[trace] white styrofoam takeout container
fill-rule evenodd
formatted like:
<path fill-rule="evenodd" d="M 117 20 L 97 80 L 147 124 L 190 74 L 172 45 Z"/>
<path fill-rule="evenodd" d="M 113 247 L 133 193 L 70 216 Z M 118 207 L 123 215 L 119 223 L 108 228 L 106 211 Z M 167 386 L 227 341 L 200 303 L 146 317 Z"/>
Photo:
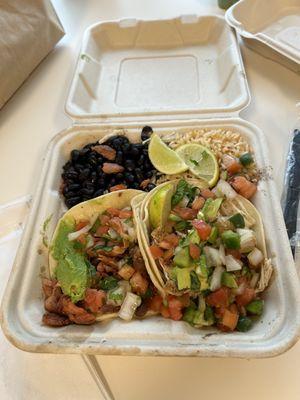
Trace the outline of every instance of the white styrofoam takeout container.
<path fill-rule="evenodd" d="M 230 8 L 226 13 L 226 19 L 230 26 L 234 27 L 243 38 L 246 45 L 252 48 L 264 56 L 282 64 L 296 72 L 300 73 L 300 4 L 299 0 L 274 0 L 270 1 L 262 0 L 241 0 Z"/>
<path fill-rule="evenodd" d="M 176 322 L 158 317 L 126 323 L 120 319 L 88 326 L 71 325 L 63 328 L 55 329 L 42 325 L 41 318 L 44 311 L 40 277 L 47 269 L 47 258 L 45 252 L 41 251 L 41 227 L 47 216 L 52 215 L 48 234 L 50 238 L 59 217 L 65 209 L 59 191 L 61 170 L 69 155 L 71 150 L 98 139 L 114 129 L 126 129 L 130 140 L 139 141 L 141 127 L 149 123 L 157 133 L 164 135 L 173 130 L 185 131 L 196 128 L 221 128 L 238 131 L 248 139 L 254 149 L 257 162 L 260 167 L 268 167 L 269 163 L 263 133 L 256 127 L 240 118 L 237 113 L 249 103 L 249 91 L 235 35 L 222 18 L 214 16 L 184 16 L 171 20 L 149 21 L 126 20 L 96 24 L 86 31 L 66 107 L 75 122 L 70 128 L 58 134 L 50 143 L 40 180 L 27 224 L 4 297 L 2 308 L 2 326 L 5 334 L 14 345 L 26 351 L 39 352 L 68 353 L 234 357 L 267 357 L 283 353 L 298 340 L 300 327 L 299 284 L 274 183 L 271 179 L 261 181 L 254 201 L 264 218 L 268 250 L 275 267 L 275 280 L 265 294 L 265 313 L 248 333 L 222 333 L 212 329 L 195 329 L 183 322 Z"/>

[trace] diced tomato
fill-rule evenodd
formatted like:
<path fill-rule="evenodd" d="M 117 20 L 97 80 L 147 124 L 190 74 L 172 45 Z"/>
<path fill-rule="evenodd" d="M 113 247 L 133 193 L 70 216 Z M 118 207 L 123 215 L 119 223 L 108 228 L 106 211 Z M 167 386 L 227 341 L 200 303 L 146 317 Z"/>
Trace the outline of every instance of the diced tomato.
<path fill-rule="evenodd" d="M 182 312 L 183 305 L 182 303 L 177 297 L 169 296 L 168 301 L 168 306 L 170 314 L 171 319 L 176 320 L 176 321 L 181 319 L 183 315 Z"/>
<path fill-rule="evenodd" d="M 180 239 L 179 238 L 175 233 L 170 233 L 172 234 L 167 234 L 164 238 L 164 240 L 172 244 L 173 247 L 176 247 L 178 244 Z"/>
<path fill-rule="evenodd" d="M 204 189 L 202 189 L 201 192 L 201 196 L 205 199 L 211 198 L 215 198 L 216 197 L 214 191 L 213 193 L 210 189 L 206 188 Z"/>
<path fill-rule="evenodd" d="M 192 223 L 192 224 L 197 231 L 198 234 L 201 240 L 207 240 L 210 235 L 212 229 L 211 226 L 202 220 L 194 220 Z"/>
<path fill-rule="evenodd" d="M 133 211 L 131 210 L 121 210 L 119 214 L 119 218 L 124 219 L 131 218 L 133 215 Z"/>
<path fill-rule="evenodd" d="M 176 206 L 172 211 L 177 215 L 184 220 L 191 220 L 197 217 L 197 210 L 192 209 L 187 207 L 180 207 Z"/>
<path fill-rule="evenodd" d="M 103 235 L 108 233 L 109 227 L 107 226 L 99 226 L 97 229 L 96 234 L 95 232 L 95 236 L 99 236 L 99 237 L 103 236 Z"/>
<path fill-rule="evenodd" d="M 162 258 L 164 254 L 163 250 L 158 246 L 156 245 L 151 245 L 149 248 L 154 259 Z"/>
<path fill-rule="evenodd" d="M 104 305 L 106 297 L 105 291 L 87 288 L 86 291 L 85 295 L 84 302 L 85 307 L 89 309 L 90 311 L 94 313 L 98 312 L 100 308 Z"/>
<path fill-rule="evenodd" d="M 232 331 L 235 329 L 238 321 L 239 316 L 237 312 L 233 312 L 227 309 L 226 309 L 223 316 L 221 324 L 227 327 Z"/>
<path fill-rule="evenodd" d="M 174 249 L 173 247 L 165 251 L 163 255 L 163 259 L 166 261 L 169 261 L 174 255 Z"/>
<path fill-rule="evenodd" d="M 231 255 L 235 258 L 240 260 L 241 258 L 241 254 L 239 250 L 233 249 L 226 249 L 226 255 Z"/>
<path fill-rule="evenodd" d="M 227 154 L 224 154 L 222 158 L 222 161 L 228 173 L 233 174 L 240 172 L 242 170 L 242 166 L 240 162 L 234 157 L 231 156 Z"/>
<path fill-rule="evenodd" d="M 106 210 L 108 214 L 110 214 L 112 216 L 119 216 L 120 212 L 120 210 L 116 208 L 111 207 Z"/>
<path fill-rule="evenodd" d="M 163 305 L 162 304 L 161 311 L 160 309 L 161 315 L 165 318 L 170 318 L 170 312 L 169 308 Z"/>
<path fill-rule="evenodd" d="M 197 244 L 190 243 L 189 246 L 189 251 L 191 258 L 195 260 L 199 258 L 201 253 L 199 246 L 195 245 Z"/>
<path fill-rule="evenodd" d="M 183 307 L 188 307 L 190 304 L 190 295 L 187 293 L 177 298 L 180 300 L 180 301 Z"/>
<path fill-rule="evenodd" d="M 126 185 L 122 184 L 117 184 L 119 185 L 115 185 L 111 187 L 110 187 L 109 191 L 112 192 L 113 192 L 126 189 L 127 187 Z"/>
<path fill-rule="evenodd" d="M 242 294 L 237 296 L 236 297 L 236 303 L 240 306 L 244 306 L 248 304 L 254 299 L 255 295 L 255 290 L 251 288 L 246 288 Z"/>
<path fill-rule="evenodd" d="M 200 196 L 196 196 L 194 200 L 193 199 L 192 208 L 193 209 L 195 210 L 198 211 L 204 206 L 205 201 L 204 197 Z"/>
<path fill-rule="evenodd" d="M 227 307 L 229 303 L 230 290 L 228 287 L 222 286 L 221 288 L 213 292 L 206 297 L 206 301 L 208 305 L 215 307 Z"/>
<path fill-rule="evenodd" d="M 218 319 L 222 319 L 223 316 L 225 312 L 226 308 L 227 307 L 221 306 L 216 308 L 215 309 L 215 315 Z"/>
<path fill-rule="evenodd" d="M 252 197 L 256 192 L 257 190 L 257 186 L 253 183 L 246 179 L 245 177 L 241 176 L 237 176 L 232 179 L 231 184 L 233 187 L 239 194 L 248 199 Z"/>
<path fill-rule="evenodd" d="M 141 274 L 140 272 L 136 271 L 133 275 L 130 280 L 130 284 L 132 288 L 133 292 L 134 292 L 140 295 L 144 295 L 146 293 L 149 283 Z"/>
<path fill-rule="evenodd" d="M 159 295 L 155 295 L 155 296 L 151 298 L 149 306 L 150 309 L 155 312 L 160 312 L 163 302 L 163 300 L 161 296 Z"/>
<path fill-rule="evenodd" d="M 83 228 L 87 225 L 88 225 L 88 221 L 82 220 L 84 221 L 79 221 L 76 225 L 76 226 L 75 230 L 77 231 Z"/>

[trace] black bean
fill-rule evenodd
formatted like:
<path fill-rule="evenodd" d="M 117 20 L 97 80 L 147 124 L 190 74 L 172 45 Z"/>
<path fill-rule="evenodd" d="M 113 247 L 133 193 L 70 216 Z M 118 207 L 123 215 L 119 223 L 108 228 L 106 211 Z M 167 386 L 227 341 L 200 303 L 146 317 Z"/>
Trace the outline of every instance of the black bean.
<path fill-rule="evenodd" d="M 109 182 L 109 185 L 110 187 L 116 185 L 117 182 L 115 178 L 113 177 L 112 177 Z"/>
<path fill-rule="evenodd" d="M 92 154 L 88 156 L 87 161 L 92 168 L 97 167 L 98 165 L 98 160 L 96 156 Z"/>
<path fill-rule="evenodd" d="M 98 145 L 98 141 L 96 142 L 90 143 L 84 146 L 83 149 L 90 149 L 94 146 Z"/>
<path fill-rule="evenodd" d="M 69 190 L 64 194 L 66 198 L 70 198 L 75 197 L 78 195 L 78 191 L 71 191 Z"/>
<path fill-rule="evenodd" d="M 74 179 L 77 179 L 78 178 L 78 174 L 75 170 L 74 172 L 68 172 L 63 174 L 63 178 L 72 179 L 70 180 Z"/>
<path fill-rule="evenodd" d="M 66 171 L 68 171 L 71 166 L 72 166 L 72 162 L 70 161 L 69 161 L 63 166 L 63 170 Z"/>
<path fill-rule="evenodd" d="M 135 179 L 134 175 L 128 172 L 125 172 L 124 177 L 127 183 L 129 183 L 129 184 L 135 181 Z"/>
<path fill-rule="evenodd" d="M 97 197 L 103 195 L 104 191 L 103 189 L 99 189 L 95 191 L 93 195 L 93 197 Z"/>
<path fill-rule="evenodd" d="M 149 170 L 145 172 L 145 177 L 147 178 L 151 178 L 153 175 L 153 171 L 150 170 L 149 172 Z"/>
<path fill-rule="evenodd" d="M 124 143 L 122 146 L 122 150 L 125 155 L 129 154 L 131 149 L 131 147 L 129 143 Z"/>
<path fill-rule="evenodd" d="M 136 168 L 135 170 L 135 174 L 138 181 L 141 182 L 143 179 L 144 181 L 144 175 L 141 170 L 142 169 Z"/>
<path fill-rule="evenodd" d="M 77 162 L 80 156 L 80 151 L 78 150 L 72 150 L 71 153 L 71 157 L 72 161 L 76 162 L 76 160 Z"/>
<path fill-rule="evenodd" d="M 152 163 L 149 161 L 145 161 L 144 165 L 144 169 L 147 170 L 151 170 L 153 167 Z"/>
<path fill-rule="evenodd" d="M 83 157 L 84 157 L 88 154 L 89 154 L 91 150 L 90 149 L 91 146 L 87 145 L 82 149 L 80 151 L 80 155 L 78 156 Z"/>
<path fill-rule="evenodd" d="M 83 195 L 82 197 L 82 201 L 86 201 L 91 199 L 93 197 L 90 195 Z"/>
<path fill-rule="evenodd" d="M 65 203 L 66 203 L 67 207 L 70 208 L 77 204 L 81 202 L 81 198 L 79 196 L 75 196 L 77 197 L 74 197 L 67 199 Z"/>
<path fill-rule="evenodd" d="M 80 184 L 73 184 L 75 183 L 71 184 L 67 186 L 70 191 L 73 191 L 80 190 L 81 187 Z"/>
<path fill-rule="evenodd" d="M 131 147 L 130 151 L 130 155 L 135 158 L 139 156 L 140 155 L 140 151 L 138 147 L 137 148 L 135 144 L 132 144 Z"/>
<path fill-rule="evenodd" d="M 132 188 L 135 189 L 139 189 L 140 187 L 139 183 L 137 182 L 133 182 L 131 185 Z"/>
<path fill-rule="evenodd" d="M 143 141 L 149 139 L 150 137 L 153 132 L 152 128 L 149 126 L 144 126 L 141 133 L 141 140 Z"/>
<path fill-rule="evenodd" d="M 104 188 L 106 184 L 104 179 L 98 179 L 95 186 L 102 189 L 103 188 Z"/>
<path fill-rule="evenodd" d="M 124 174 L 122 173 L 117 173 L 115 176 L 116 180 L 119 182 L 124 179 Z"/>
<path fill-rule="evenodd" d="M 121 151 L 117 151 L 115 160 L 113 161 L 116 163 L 120 165 L 122 165 L 123 161 L 123 152 Z"/>
<path fill-rule="evenodd" d="M 150 191 L 156 187 L 156 185 L 152 183 L 149 183 L 146 188 L 146 191 Z"/>
<path fill-rule="evenodd" d="M 84 188 L 80 190 L 80 194 L 85 195 L 85 196 L 88 195 L 88 196 L 93 194 L 94 192 L 94 188 Z"/>
<path fill-rule="evenodd" d="M 140 155 L 139 160 L 138 158 L 137 163 L 140 167 L 141 166 L 144 164 L 145 160 L 145 155 L 141 154 L 143 155 Z"/>
<path fill-rule="evenodd" d="M 89 180 L 86 181 L 82 183 L 84 184 L 82 185 L 84 189 L 85 188 L 88 189 L 93 190 L 95 189 L 95 185 Z"/>
<path fill-rule="evenodd" d="M 79 180 L 82 181 L 86 180 L 89 176 L 91 172 L 90 168 L 84 168 L 80 174 L 79 175 Z"/>
<path fill-rule="evenodd" d="M 135 168 L 136 167 L 134 161 L 129 159 L 127 160 L 126 160 L 124 164 L 125 168 L 129 171 L 133 171 Z"/>
<path fill-rule="evenodd" d="M 83 164 L 77 163 L 73 165 L 75 166 L 74 167 L 77 172 L 81 173 L 85 167 Z"/>

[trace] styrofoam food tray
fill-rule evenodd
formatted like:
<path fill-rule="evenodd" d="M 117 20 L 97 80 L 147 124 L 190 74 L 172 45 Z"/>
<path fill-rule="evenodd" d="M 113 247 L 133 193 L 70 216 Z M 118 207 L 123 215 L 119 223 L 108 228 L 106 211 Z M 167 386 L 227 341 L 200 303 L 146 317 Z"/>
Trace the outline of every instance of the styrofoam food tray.
<path fill-rule="evenodd" d="M 271 179 L 261 181 L 255 201 L 264 219 L 269 253 L 273 260 L 276 272 L 274 282 L 265 294 L 266 306 L 264 314 L 249 333 L 221 333 L 211 329 L 196 330 L 183 322 L 176 322 L 157 317 L 141 321 L 136 320 L 129 323 L 119 320 L 87 326 L 71 325 L 57 330 L 41 324 L 41 318 L 44 311 L 40 277 L 46 271 L 47 259 L 45 253 L 40 251 L 41 243 L 40 229 L 46 218 L 52 215 L 48 233 L 49 237 L 65 208 L 59 194 L 61 168 L 69 157 L 70 150 L 99 139 L 116 127 L 127 129 L 129 138 L 136 141 L 140 139 L 141 126 L 150 123 L 157 133 L 166 134 L 173 130 L 186 130 L 202 127 L 232 129 L 246 136 L 253 147 L 259 167 L 269 165 L 263 133 L 253 125 L 239 118 L 236 113 L 249 102 L 248 87 L 235 36 L 222 18 L 189 16 L 165 21 L 122 21 L 95 25 L 87 31 L 75 73 L 66 108 L 76 121 L 73 126 L 57 135 L 50 144 L 45 160 L 43 170 L 27 225 L 4 297 L 2 312 L 2 326 L 5 334 L 12 343 L 21 349 L 36 352 L 109 354 L 200 356 L 266 357 L 280 354 L 294 344 L 298 337 L 300 324 L 299 285 L 274 184 Z M 167 100 L 168 91 L 175 97 L 171 106 Z M 142 91 L 149 85 L 148 96 Z M 149 81 L 154 83 L 155 90 L 151 89 Z M 192 77 L 193 86 L 187 77 Z"/>
<path fill-rule="evenodd" d="M 243 38 L 246 44 L 265 56 L 283 64 L 296 72 L 300 72 L 300 4 L 299 0 L 274 0 L 270 1 L 260 0 L 241 0 L 230 8 L 226 13 L 226 19 L 230 26 L 234 27 Z"/>

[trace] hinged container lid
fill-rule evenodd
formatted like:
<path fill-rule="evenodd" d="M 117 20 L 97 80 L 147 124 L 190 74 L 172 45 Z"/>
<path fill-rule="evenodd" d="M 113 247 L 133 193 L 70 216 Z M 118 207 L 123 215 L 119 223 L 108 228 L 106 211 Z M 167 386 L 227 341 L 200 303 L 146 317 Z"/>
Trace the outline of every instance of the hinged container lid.
<path fill-rule="evenodd" d="M 156 119 L 188 119 L 194 117 L 212 117 L 236 114 L 248 104 L 250 97 L 244 69 L 235 35 L 221 16 L 198 16 L 190 15 L 168 20 L 139 21 L 132 19 L 101 23 L 91 26 L 85 33 L 82 47 L 66 104 L 66 112 L 77 122 L 90 123 L 104 121 Z"/>

